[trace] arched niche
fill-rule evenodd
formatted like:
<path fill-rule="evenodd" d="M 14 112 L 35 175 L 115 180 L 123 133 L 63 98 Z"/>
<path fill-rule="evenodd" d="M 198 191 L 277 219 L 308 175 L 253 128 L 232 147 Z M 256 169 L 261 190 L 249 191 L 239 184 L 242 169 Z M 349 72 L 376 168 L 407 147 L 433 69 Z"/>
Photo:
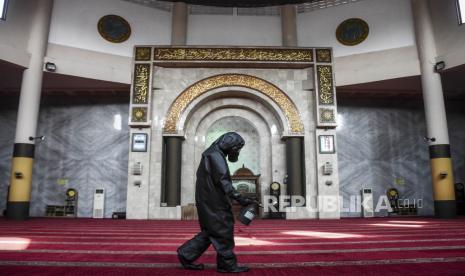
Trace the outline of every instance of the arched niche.
<path fill-rule="evenodd" d="M 287 95 L 276 86 L 267 81 L 257 77 L 243 74 L 222 74 L 203 79 L 190 86 L 181 93 L 174 101 L 170 107 L 166 115 L 163 131 L 164 135 L 182 135 L 183 129 L 183 122 L 188 118 L 190 113 L 189 109 L 192 104 L 199 101 L 198 98 L 211 91 L 210 95 L 233 90 L 252 95 L 271 106 L 276 113 L 281 119 L 285 134 L 304 134 L 303 122 L 295 105 Z"/>

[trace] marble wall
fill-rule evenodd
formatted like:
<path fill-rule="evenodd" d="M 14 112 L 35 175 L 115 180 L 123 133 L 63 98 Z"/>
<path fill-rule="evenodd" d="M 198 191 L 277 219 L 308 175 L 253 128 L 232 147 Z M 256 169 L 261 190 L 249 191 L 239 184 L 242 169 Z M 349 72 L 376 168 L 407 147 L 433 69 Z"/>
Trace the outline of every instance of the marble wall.
<path fill-rule="evenodd" d="M 31 216 L 43 216 L 46 204 L 63 204 L 66 188 L 76 188 L 79 192 L 79 203 L 78 216 L 89 218 L 92 214 L 92 194 L 95 188 L 106 188 L 105 216 L 109 217 L 113 211 L 124 211 L 126 207 L 126 194 L 128 151 L 127 103 L 78 104 L 74 102 L 67 105 L 44 105 L 40 113 L 38 134 L 48 137 L 45 141 L 37 145 L 33 183 Z M 386 101 L 379 103 L 368 101 L 339 100 L 339 125 L 337 132 L 340 184 L 340 191 L 347 207 L 350 195 L 359 195 L 362 187 L 373 187 L 375 198 L 385 194 L 386 188 L 395 187 L 400 191 L 401 197 L 423 199 L 423 208 L 419 210 L 421 215 L 432 215 L 432 193 L 428 149 L 422 138 L 426 132 L 422 102 Z M 16 105 L 12 108 L 0 104 L 0 206 L 0 210 L 5 209 L 16 120 Z M 458 103 L 447 107 L 450 137 L 456 182 L 465 183 L 465 109 Z M 358 212 L 342 213 L 342 216 L 361 216 Z M 64 185 L 58 185 L 59 179 L 67 179 L 68 183 Z M 385 211 L 376 215 L 386 215 Z"/>
<path fill-rule="evenodd" d="M 78 205 L 78 217 L 92 217 L 93 193 L 96 188 L 105 188 L 105 217 L 111 217 L 112 212 L 126 210 L 126 195 L 129 130 L 127 125 L 128 119 L 128 109 L 125 103 L 76 104 L 74 100 L 71 104 L 50 105 L 42 106 L 40 114 L 37 134 L 47 136 L 45 141 L 37 143 L 33 179 L 30 216 L 44 216 L 46 205 L 63 205 L 65 201 L 65 191 L 69 188 L 76 188 L 79 194 Z M 16 121 L 16 109 L 1 108 L 0 113 L 0 146 L 0 210 L 4 209 L 6 204 L 7 187 L 9 183 L 10 167 Z"/>
<path fill-rule="evenodd" d="M 237 68 L 233 69 L 215 68 L 167 68 L 155 67 L 153 79 L 152 126 L 150 159 L 149 218 L 166 218 L 171 210 L 167 207 L 161 207 L 161 198 L 162 160 L 161 148 L 163 137 L 162 127 L 168 110 L 170 106 L 179 94 L 192 84 L 209 77 L 221 74 L 245 74 L 263 79 L 273 84 L 286 93 L 296 106 L 304 125 L 305 137 L 307 193 L 316 195 L 316 174 L 314 166 L 315 158 L 313 103 L 313 94 L 303 87 L 303 83 L 311 78 L 312 74 L 308 69 L 271 69 Z M 264 107 L 268 113 L 273 115 L 278 119 L 278 126 L 268 125 L 271 133 L 276 132 L 276 126 L 281 136 L 288 134 L 288 126 L 282 112 L 276 104 L 263 94 L 245 87 L 228 86 L 212 89 L 196 98 L 181 115 L 178 127 L 181 134 L 187 138 L 183 144 L 183 170 L 181 180 L 181 204 L 192 202 L 189 195 L 193 193 L 193 185 L 188 184 L 195 172 L 196 166 L 186 166 L 186 159 L 191 162 L 189 143 L 196 140 L 188 129 L 197 118 L 197 113 L 201 114 L 204 109 L 208 107 L 210 102 L 221 99 L 222 100 L 233 99 L 236 103 L 218 102 L 217 108 L 212 111 L 233 107 L 239 110 L 253 111 L 257 104 Z M 284 179 L 283 171 L 279 169 L 279 164 L 272 164 L 273 169 L 272 173 L 265 173 L 262 167 L 260 172 L 271 177 L 262 178 L 263 183 L 270 183 L 269 179 L 275 179 L 280 182 Z M 274 147 L 270 156 L 278 155 L 282 160 L 285 152 L 279 151 L 274 152 Z M 241 106 L 241 99 L 252 100 L 252 104 Z M 190 176 L 189 181 L 185 183 L 186 176 Z M 142 213 L 139 208 L 135 212 Z M 257 122 L 251 121 L 252 125 Z M 260 158 L 266 155 L 261 154 Z"/>
<path fill-rule="evenodd" d="M 401 198 L 416 199 L 423 199 L 423 208 L 419 209 L 420 215 L 433 215 L 432 182 L 430 172 L 428 147 L 423 138 L 426 132 L 426 128 L 423 108 L 421 102 L 389 101 L 380 102 L 346 101 L 339 100 L 339 126 L 337 130 L 340 183 L 340 191 L 344 199 L 344 206 L 348 207 L 350 196 L 360 195 L 361 188 L 372 188 L 375 199 L 386 194 L 386 190 L 392 187 L 398 189 Z M 465 182 L 465 146 L 465 110 L 461 109 L 459 104 L 449 104 L 447 109 L 451 148 L 456 182 Z M 341 216 L 360 216 L 360 212 L 345 212 Z M 386 210 L 375 214 L 379 216 L 387 215 Z"/>

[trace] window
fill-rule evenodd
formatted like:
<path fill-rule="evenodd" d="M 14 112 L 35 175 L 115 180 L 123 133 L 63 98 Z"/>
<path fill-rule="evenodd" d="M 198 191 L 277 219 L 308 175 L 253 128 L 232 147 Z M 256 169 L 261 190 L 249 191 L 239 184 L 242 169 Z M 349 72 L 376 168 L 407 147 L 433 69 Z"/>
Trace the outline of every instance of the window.
<path fill-rule="evenodd" d="M 457 0 L 457 8 L 459 23 L 460 25 L 465 23 L 465 0 Z"/>
<path fill-rule="evenodd" d="M 7 8 L 8 4 L 8 0 L 0 0 L 0 20 L 5 20 L 6 18 Z"/>

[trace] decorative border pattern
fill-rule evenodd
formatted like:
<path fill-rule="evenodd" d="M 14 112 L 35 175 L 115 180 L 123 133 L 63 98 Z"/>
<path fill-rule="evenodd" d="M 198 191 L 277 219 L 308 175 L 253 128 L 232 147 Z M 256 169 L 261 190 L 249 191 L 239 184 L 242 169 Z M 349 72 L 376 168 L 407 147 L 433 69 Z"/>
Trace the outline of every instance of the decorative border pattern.
<path fill-rule="evenodd" d="M 318 101 L 320 105 L 332 105 L 335 103 L 333 85 L 332 67 L 328 65 L 317 65 L 318 89 L 319 93 L 318 94 Z"/>
<path fill-rule="evenodd" d="M 133 87 L 132 104 L 146 104 L 148 103 L 150 76 L 151 64 L 136 64 L 135 66 L 134 79 Z"/>
<path fill-rule="evenodd" d="M 152 48 L 150 47 L 136 47 L 135 54 L 135 60 L 138 61 L 150 61 L 151 57 Z"/>
<path fill-rule="evenodd" d="M 318 62 L 327 63 L 331 63 L 331 50 L 329 49 L 316 49 L 316 61 Z"/>
<path fill-rule="evenodd" d="M 313 54 L 312 49 L 282 49 L 250 48 L 173 48 L 154 48 L 154 60 L 157 61 L 249 61 L 272 62 L 313 62 Z"/>
<path fill-rule="evenodd" d="M 191 102 L 201 95 L 213 89 L 228 86 L 238 86 L 250 88 L 264 94 L 275 102 L 283 112 L 287 119 L 290 130 L 293 134 L 302 134 L 304 130 L 300 115 L 295 105 L 284 92 L 274 85 L 262 79 L 252 76 L 240 74 L 225 74 L 207 78 L 195 83 L 182 92 L 176 99 L 171 106 L 167 114 L 164 129 L 164 133 L 169 134 L 176 134 L 178 130 L 178 122 L 182 113 Z"/>
<path fill-rule="evenodd" d="M 100 35 L 106 40 L 113 43 L 121 43 L 129 39 L 131 33 L 131 29 L 130 25 L 123 17 L 116 15 L 111 14 L 101 17 L 97 24 L 97 28 Z M 111 24 L 110 29 L 108 29 L 107 24 Z"/>
<path fill-rule="evenodd" d="M 335 117 L 334 111 L 333 109 L 323 108 L 319 108 L 320 120 L 320 122 L 325 123 L 334 123 L 336 122 Z"/>
<path fill-rule="evenodd" d="M 137 123 L 146 122 L 147 122 L 147 111 L 148 111 L 147 107 L 132 107 L 131 116 L 131 122 Z"/>
<path fill-rule="evenodd" d="M 349 46 L 354 46 L 359 44 L 365 40 L 368 36 L 369 32 L 369 27 L 366 21 L 362 19 L 358 18 L 350 18 L 340 23 L 336 30 L 336 37 L 339 42 L 344 45 Z"/>

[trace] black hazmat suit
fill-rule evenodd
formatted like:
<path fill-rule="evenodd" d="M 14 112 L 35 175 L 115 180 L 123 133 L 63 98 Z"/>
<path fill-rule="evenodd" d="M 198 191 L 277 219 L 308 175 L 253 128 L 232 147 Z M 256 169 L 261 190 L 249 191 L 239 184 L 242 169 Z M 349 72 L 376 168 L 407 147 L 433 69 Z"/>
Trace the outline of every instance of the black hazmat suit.
<path fill-rule="evenodd" d="M 208 149 L 203 152 L 201 161 L 197 170 L 196 191 L 195 197 L 201 231 L 192 239 L 183 244 L 178 250 L 178 254 L 182 255 L 187 261 L 192 262 L 199 258 L 204 251 L 212 244 L 217 252 L 217 269 L 231 270 L 237 267 L 237 262 L 236 257 L 233 251 L 234 247 L 234 220 L 231 203 L 231 198 L 237 201 L 242 205 L 247 205 L 253 202 L 251 199 L 244 197 L 233 188 L 229 169 L 226 160 L 226 155 L 231 162 L 236 162 L 240 151 L 245 143 L 242 137 L 238 134 L 234 132 L 230 132 L 223 135 L 214 142 Z"/>

